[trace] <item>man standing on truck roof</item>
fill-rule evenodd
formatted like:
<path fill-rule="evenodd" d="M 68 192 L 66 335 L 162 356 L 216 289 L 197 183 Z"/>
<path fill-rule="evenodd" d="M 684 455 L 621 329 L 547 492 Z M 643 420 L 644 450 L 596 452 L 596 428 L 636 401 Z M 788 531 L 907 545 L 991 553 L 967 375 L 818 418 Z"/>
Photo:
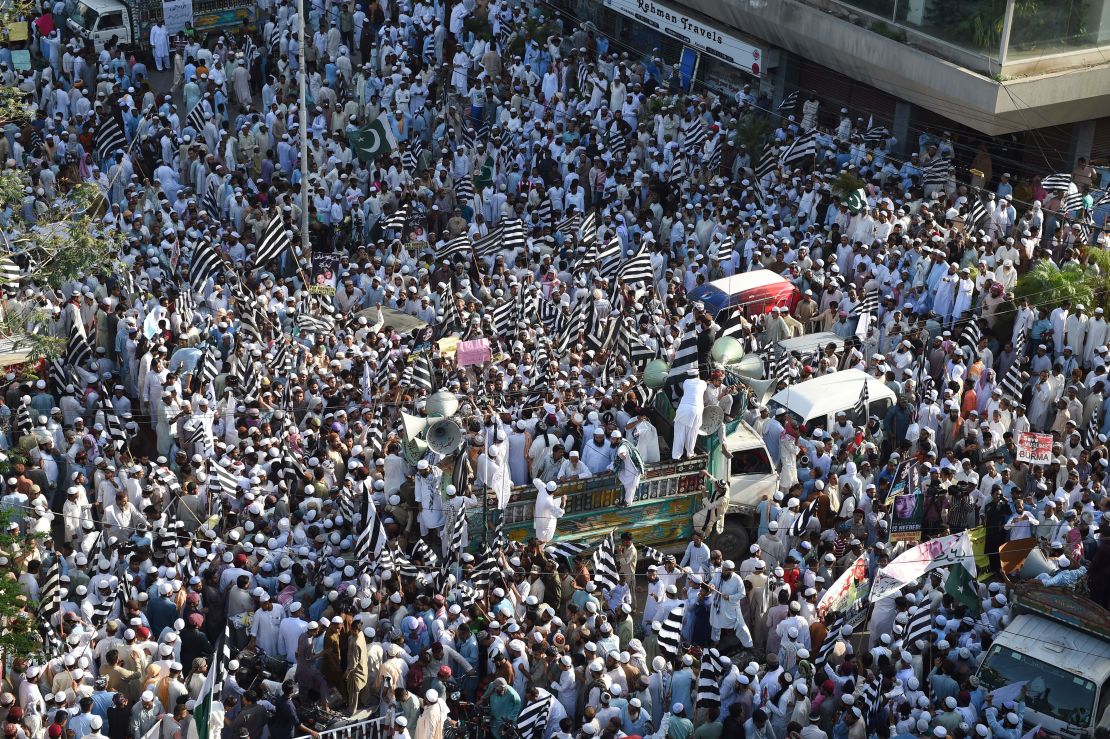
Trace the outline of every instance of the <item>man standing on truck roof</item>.
<path fill-rule="evenodd" d="M 682 399 L 674 417 L 672 449 L 672 459 L 676 460 L 694 456 L 698 433 L 702 420 L 706 382 L 699 377 L 699 372 L 696 367 L 692 367 L 682 385 Z"/>
<path fill-rule="evenodd" d="M 625 440 L 621 439 L 619 444 L 616 448 L 616 455 L 612 464 L 612 468 L 625 491 L 622 505 L 627 506 L 631 505 L 639 488 L 641 477 L 645 470 L 644 465 L 635 447 Z M 620 432 L 614 431 L 614 437 L 618 439 Z"/>
<path fill-rule="evenodd" d="M 558 486 L 554 481 L 546 482 L 536 478 L 533 483 L 537 491 L 537 496 L 534 508 L 534 525 L 536 538 L 542 546 L 550 542 L 554 539 L 558 521 L 565 513 L 565 509 L 560 505 L 557 499 Z"/>

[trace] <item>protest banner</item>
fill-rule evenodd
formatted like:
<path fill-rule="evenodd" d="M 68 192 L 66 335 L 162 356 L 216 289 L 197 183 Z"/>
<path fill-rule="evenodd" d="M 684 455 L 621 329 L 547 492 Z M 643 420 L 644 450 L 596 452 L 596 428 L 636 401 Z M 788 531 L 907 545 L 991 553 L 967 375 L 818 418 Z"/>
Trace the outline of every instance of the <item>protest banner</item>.
<path fill-rule="evenodd" d="M 459 367 L 464 367 L 483 363 L 492 359 L 492 353 L 487 339 L 483 338 L 472 340 L 459 342 L 456 349 L 456 359 Z"/>
<path fill-rule="evenodd" d="M 1033 464 L 1051 464 L 1053 439 L 1050 434 L 1042 434 L 1031 432 L 1022 432 L 1018 435 L 1016 460 Z"/>
<path fill-rule="evenodd" d="M 309 289 L 310 293 L 319 295 L 334 296 L 336 291 L 340 266 L 340 255 L 332 253 L 312 253 L 312 279 Z"/>
<path fill-rule="evenodd" d="M 862 614 L 865 613 L 871 586 L 871 581 L 868 575 L 868 556 L 861 556 L 848 568 L 840 576 L 825 593 L 817 605 L 818 617 L 823 618 L 828 611 L 843 613 L 847 623 L 855 625 L 855 621 L 862 620 Z"/>
<path fill-rule="evenodd" d="M 934 568 L 961 564 L 973 576 L 978 572 L 969 532 L 965 531 L 958 534 L 936 538 L 919 544 L 903 552 L 885 567 L 879 570 L 872 584 L 870 599 L 874 602 L 898 593 L 903 586 L 916 580 Z"/>
<path fill-rule="evenodd" d="M 913 542 L 920 541 L 922 530 L 924 510 L 924 488 L 919 467 L 915 464 L 907 464 L 900 468 L 887 500 L 891 502 L 891 520 L 889 541 L 893 543 L 906 541 Z"/>

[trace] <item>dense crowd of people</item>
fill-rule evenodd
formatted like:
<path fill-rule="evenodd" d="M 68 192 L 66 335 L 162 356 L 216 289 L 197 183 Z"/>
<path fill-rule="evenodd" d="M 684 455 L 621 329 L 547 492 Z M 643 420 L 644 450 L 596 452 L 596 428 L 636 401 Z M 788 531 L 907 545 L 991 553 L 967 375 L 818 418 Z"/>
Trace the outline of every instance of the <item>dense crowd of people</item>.
<path fill-rule="evenodd" d="M 677 69 L 541 2 L 259 2 L 257 29 L 171 33 L 157 21 L 139 48 L 88 44 L 65 24 L 65 3 L 33 12 L 30 69 L 16 67 L 13 44 L 0 44 L 0 81 L 19 90 L 28 119 L 6 124 L 0 157 L 25 193 L 0 219 L 7 233 L 41 227 L 44 212 L 82 182 L 99 188 L 98 236 L 119 246 L 115 265 L 50 286 L 36 279 L 34 252 L 12 251 L 3 311 L 46 308 L 48 323 L 24 327 L 65 340 L 60 357 L 9 369 L 0 398 L 1 508 L 8 528 L 0 566 L 17 601 L 2 616 L 35 634 L 35 650 L 6 653 L 0 710 L 4 736 L 37 739 L 313 736 L 343 721 L 375 721 L 375 732 L 419 739 L 453 736 L 699 739 L 1021 738 L 1030 684 L 997 701 L 975 676 L 978 661 L 1010 620 L 1014 586 L 998 555 L 1005 542 L 1031 538 L 1049 566 L 1037 581 L 1110 607 L 1108 327 L 1103 307 L 1015 294 L 1020 277 L 1043 264 L 1095 272 L 1109 237 L 1091 218 L 1105 201 L 1099 173 L 1084 158 L 1066 175 L 994 176 L 990 150 L 936 130 L 902 143 L 855 112 L 808 94 L 775 109 L 762 91 L 682 90 Z M 754 428 L 778 473 L 778 491 L 760 502 L 749 551 L 720 551 L 708 529 L 656 552 L 620 531 L 612 579 L 590 553 L 559 550 L 563 484 L 612 473 L 631 507 L 649 465 L 698 454 L 698 428 L 707 405 Z M 819 606 L 830 587 L 864 557 L 869 580 L 909 545 L 890 538 L 892 483 L 910 466 L 920 473 L 926 540 L 984 526 L 988 565 L 971 601 L 955 598 L 940 569 L 904 586 L 882 628 Z M 831 429 L 799 423 L 710 359 L 712 342 L 726 333 L 763 358 L 778 387 L 853 368 L 878 377 L 898 399 L 883 413 L 841 414 Z M 789 311 L 712 313 L 687 296 L 702 284 L 759 268 L 778 272 L 799 289 Z M 411 422 L 430 416 L 445 393 L 459 400 L 460 450 L 445 456 L 415 443 Z M 534 530 L 524 541 L 487 543 L 510 496 L 536 495 Z M 1020 462 L 1017 436 L 1028 430 L 1053 436 L 1048 464 Z M 839 339 L 810 357 L 776 351 L 778 341 L 820 331 Z M 300 124 L 298 27 L 305 22 L 307 132 Z M 644 368 L 658 357 L 672 368 L 666 388 L 645 386 Z M 747 122 L 769 122 L 770 135 L 753 151 L 740 133 Z M 673 428 L 655 411 L 660 393 L 677 407 Z M 477 343 L 486 354 L 464 363 L 458 340 Z M 302 193 L 301 133 L 307 135 L 307 198 Z M 388 125 L 371 150 L 358 133 Z M 306 210 L 310 251 L 300 248 Z"/>

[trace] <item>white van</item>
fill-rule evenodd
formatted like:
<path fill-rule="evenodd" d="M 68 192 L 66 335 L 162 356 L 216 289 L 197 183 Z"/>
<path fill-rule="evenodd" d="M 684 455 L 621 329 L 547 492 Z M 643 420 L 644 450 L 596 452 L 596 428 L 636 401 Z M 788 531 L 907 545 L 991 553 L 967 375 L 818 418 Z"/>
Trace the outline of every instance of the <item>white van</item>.
<path fill-rule="evenodd" d="M 804 334 L 787 339 L 779 340 L 778 345 L 786 355 L 796 353 L 804 359 L 809 359 L 818 349 L 823 350 L 831 343 L 836 347 L 836 351 L 839 357 L 845 345 L 845 340 L 833 332 L 816 332 Z"/>
<path fill-rule="evenodd" d="M 816 428 L 828 430 L 834 426 L 838 412 L 847 412 L 849 421 L 860 427 L 866 421 L 854 411 L 865 382 L 867 386 L 869 399 L 869 415 L 883 416 L 897 400 L 896 394 L 880 380 L 859 370 L 850 369 L 814 378 L 786 388 L 775 394 L 769 402 L 772 414 L 780 407 L 785 409 L 806 434 Z"/>

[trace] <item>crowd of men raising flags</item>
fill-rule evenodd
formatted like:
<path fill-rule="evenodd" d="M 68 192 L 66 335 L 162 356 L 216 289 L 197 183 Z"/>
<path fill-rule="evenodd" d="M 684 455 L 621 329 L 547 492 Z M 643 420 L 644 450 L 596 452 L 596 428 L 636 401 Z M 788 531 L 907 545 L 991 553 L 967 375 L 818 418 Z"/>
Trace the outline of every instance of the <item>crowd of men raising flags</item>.
<path fill-rule="evenodd" d="M 1107 325 L 1102 308 L 1014 297 L 1018 278 L 1043 262 L 1092 268 L 1089 252 L 1108 243 L 1094 218 L 1108 197 L 1087 160 L 1062 174 L 993 177 L 990 143 L 922 129 L 912 143 L 820 96 L 793 91 L 777 106 L 748 86 L 733 95 L 698 85 L 687 91 L 657 50 L 644 55 L 546 3 L 264 2 L 256 31 L 151 33 L 154 50 L 88 47 L 68 31 L 62 6 L 32 10 L 29 70 L 0 44 L 0 79 L 21 91 L 30 118 L 0 139 L 6 170 L 20 172 L 25 198 L 1 219 L 11 231 L 37 226 L 44 206 L 84 181 L 104 195 L 100 236 L 118 243 L 118 262 L 56 286 L 35 279 L 35 253 L 11 253 L 2 261 L 6 311 L 42 307 L 52 319 L 28 328 L 67 340 L 60 357 L 8 371 L 0 403 L 8 541 L 0 565 L 19 590 L 18 614 L 38 637 L 35 647 L 6 652 L 0 715 L 5 737 L 288 737 L 337 732 L 437 739 L 445 735 L 788 739 L 903 737 L 1019 739 L 1025 692 L 994 702 L 972 674 L 984 650 L 1010 619 L 1005 583 L 948 585 L 937 570 L 903 589 L 887 622 L 851 625 L 844 612 L 817 609 L 828 589 L 863 558 L 869 579 L 906 545 L 891 542 L 888 491 L 903 462 L 926 478 L 925 537 L 941 537 L 983 524 L 992 569 L 1006 539 L 1034 536 L 1052 559 L 1049 587 L 1082 587 L 1107 606 Z M 560 483 L 615 472 L 639 483 L 638 466 L 678 456 L 650 411 L 656 393 L 705 392 L 685 402 L 726 406 L 760 433 L 780 470 L 779 491 L 762 502 L 750 551 L 717 551 L 699 535 L 668 556 L 618 532 L 588 546 L 559 542 Z M 709 366 L 709 346 L 725 334 L 761 355 L 780 387 L 852 367 L 876 375 L 899 397 L 884 416 L 812 429 L 758 405 Z M 762 267 L 783 274 L 802 294 L 792 312 L 710 314 L 686 297 L 699 284 Z M 421 417 L 437 390 L 461 400 L 463 451 L 446 458 L 408 446 L 401 411 Z M 480 535 L 469 522 L 486 510 L 494 527 L 515 485 L 535 486 L 548 514 L 527 542 Z M 845 341 L 807 357 L 780 351 L 780 339 L 827 330 Z M 1049 463 L 1019 462 L 1015 436 L 1028 429 L 1053 435 Z M 306 22 L 307 132 L 299 124 L 297 27 Z M 750 151 L 738 129 L 751 117 L 774 131 Z M 671 368 L 663 391 L 645 385 L 642 373 L 658 357 Z M 448 345 L 481 342 L 489 353 L 466 365 Z M 299 140 L 308 136 L 307 195 L 303 195 Z M 300 247 L 303 210 L 308 209 L 310 254 Z"/>

